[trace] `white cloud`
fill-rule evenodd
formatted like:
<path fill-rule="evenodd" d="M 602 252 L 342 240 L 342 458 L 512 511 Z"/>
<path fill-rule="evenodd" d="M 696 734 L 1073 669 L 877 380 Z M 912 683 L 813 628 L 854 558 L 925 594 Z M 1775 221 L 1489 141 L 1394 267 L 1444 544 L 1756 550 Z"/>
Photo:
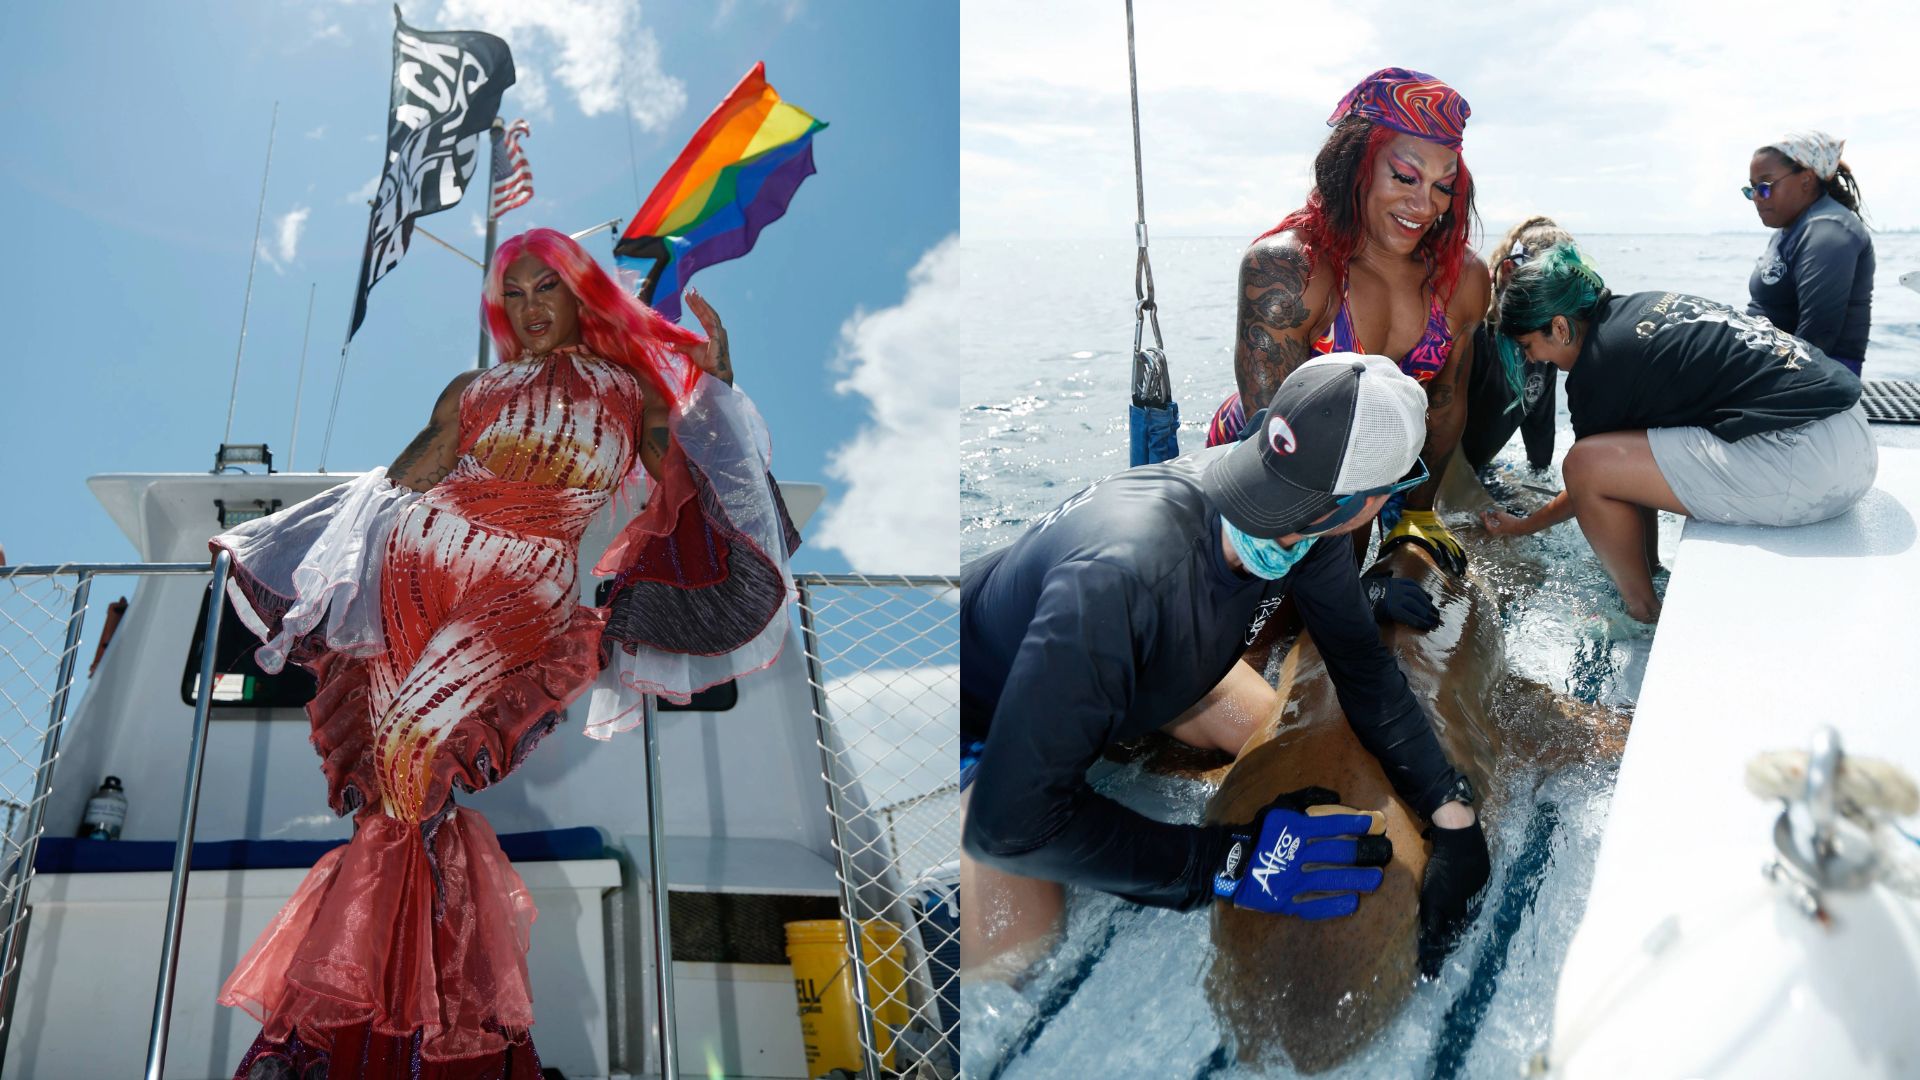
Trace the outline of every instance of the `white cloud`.
<path fill-rule="evenodd" d="M 757 7 L 764 9 L 773 9 L 783 21 L 791 22 L 804 7 L 804 0 L 758 0 Z M 727 25 L 742 6 L 741 0 L 721 0 L 716 9 L 713 23 L 716 28 Z"/>
<path fill-rule="evenodd" d="M 348 194 L 345 199 L 348 203 L 358 206 L 363 206 L 375 195 L 378 190 L 381 178 L 381 174 L 376 173 L 369 181 L 356 191 Z"/>
<path fill-rule="evenodd" d="M 1878 225 L 1920 226 L 1920 209 L 1891 198 L 1902 178 L 1920 171 L 1920 143 L 1912 138 L 1914 110 L 1904 84 L 1920 10 L 1904 0 L 1862 0 L 1826 21 L 1764 19 L 1731 0 L 1687 4 L 1634 0 L 1599 7 L 1571 1 L 1501 0 L 1413 9 L 1384 0 L 1317 0 L 1304 4 L 1143 0 L 1135 6 L 1147 216 L 1159 234 L 1254 235 L 1301 202 L 1331 107 L 1354 82 L 1375 68 L 1396 65 L 1434 73 L 1460 90 L 1473 107 L 1464 151 L 1479 183 L 1478 209 L 1492 232 L 1529 212 L 1548 212 L 1577 232 L 1759 230 L 1761 226 L 1737 193 L 1751 151 L 1781 129 L 1815 125 L 1842 137 Z M 969 0 L 961 8 L 962 222 L 968 237 L 1129 236 L 1134 202 L 1124 13 L 1104 0 Z M 1308 43 L 1276 59 L 1276 42 Z"/>
<path fill-rule="evenodd" d="M 486 232 L 486 223 L 484 215 L 477 211 L 470 213 L 471 226 L 476 237 L 484 239 Z"/>
<path fill-rule="evenodd" d="M 909 274 L 909 290 L 900 305 L 869 313 L 858 309 L 843 325 L 839 366 L 848 376 L 835 385 L 840 394 L 859 393 L 869 400 L 869 423 L 830 455 L 827 474 L 849 485 L 846 494 L 825 512 L 813 542 L 840 551 L 857 571 L 883 573 L 957 573 L 959 566 L 958 298 L 960 275 L 957 237 L 949 237 L 928 251 Z"/>
<path fill-rule="evenodd" d="M 304 133 L 304 137 L 311 140 L 320 140 L 324 138 L 326 124 L 321 124 L 315 128 Z"/>
<path fill-rule="evenodd" d="M 276 235 L 278 255 L 281 262 L 291 262 L 295 257 L 298 243 L 312 209 L 297 204 L 289 212 L 277 218 L 277 231 Z"/>
<path fill-rule="evenodd" d="M 443 0 L 437 24 L 482 29 L 505 38 L 513 48 L 519 78 L 516 86 L 524 111 L 539 114 L 546 106 L 545 68 L 569 91 L 583 114 L 592 117 L 624 106 L 646 130 L 658 130 L 686 108 L 685 84 L 661 70 L 661 49 L 652 31 L 642 24 L 640 8 L 629 0 Z"/>
<path fill-rule="evenodd" d="M 283 273 L 285 266 L 295 259 L 299 242 L 312 209 L 296 203 L 286 214 L 278 215 L 273 219 L 273 231 L 269 238 L 258 245 L 258 255 L 278 273 Z"/>

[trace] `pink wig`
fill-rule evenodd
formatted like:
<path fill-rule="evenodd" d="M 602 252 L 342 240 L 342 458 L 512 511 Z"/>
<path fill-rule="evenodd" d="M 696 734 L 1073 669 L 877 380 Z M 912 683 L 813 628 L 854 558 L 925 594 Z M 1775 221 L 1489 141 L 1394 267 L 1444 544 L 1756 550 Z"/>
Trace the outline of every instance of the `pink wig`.
<path fill-rule="evenodd" d="M 700 343 L 704 338 L 667 320 L 620 288 L 585 250 L 567 235 L 551 229 L 535 228 L 507 240 L 498 246 L 482 295 L 483 316 L 502 362 L 519 360 L 526 352 L 504 308 L 503 295 L 505 269 L 523 255 L 532 255 L 556 271 L 580 303 L 579 320 L 582 342 L 594 356 L 630 367 L 673 407 L 697 380 L 698 369 L 684 360 L 677 362 L 670 345 Z"/>

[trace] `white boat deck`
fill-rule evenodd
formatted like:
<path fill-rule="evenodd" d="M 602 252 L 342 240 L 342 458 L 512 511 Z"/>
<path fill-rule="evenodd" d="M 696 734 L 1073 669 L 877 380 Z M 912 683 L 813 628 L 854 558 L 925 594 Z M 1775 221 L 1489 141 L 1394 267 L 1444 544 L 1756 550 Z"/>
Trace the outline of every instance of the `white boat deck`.
<path fill-rule="evenodd" d="M 1640 969 L 1688 926 L 1691 941 L 1721 932 L 1741 920 L 1726 907 L 1717 925 L 1709 911 L 1728 896 L 1758 895 L 1779 804 L 1754 797 L 1742 784 L 1745 763 L 1762 751 L 1809 748 L 1817 728 L 1830 724 L 1840 732 L 1847 754 L 1882 758 L 1920 777 L 1920 662 L 1916 662 L 1913 617 L 1920 600 L 1920 448 L 1920 429 L 1875 428 L 1882 444 L 1877 485 L 1852 511 L 1832 521 L 1790 530 L 1686 523 L 1619 774 L 1584 918 L 1560 976 L 1551 1064 L 1559 1071 L 1606 1040 L 1616 1045 L 1601 1056 L 1621 1065 L 1619 1032 L 1600 1020 Z M 1788 1075 L 1796 1063 L 1764 1057 L 1793 1029 L 1835 1070 L 1820 1075 L 1905 1076 L 1920 1068 L 1920 1042 L 1911 1019 L 1874 1015 L 1910 994 L 1920 946 L 1902 929 L 1862 972 L 1856 954 L 1839 980 L 1800 980 L 1781 1001 L 1746 1001 L 1762 988 L 1707 985 L 1670 1025 L 1642 1020 L 1630 1042 L 1648 1041 L 1628 1056 L 1660 1061 L 1659 1076 Z M 1757 951 L 1765 952 L 1786 941 L 1810 971 L 1868 921 L 1863 910 L 1835 908 L 1837 929 L 1818 933 L 1797 913 L 1752 918 Z"/>

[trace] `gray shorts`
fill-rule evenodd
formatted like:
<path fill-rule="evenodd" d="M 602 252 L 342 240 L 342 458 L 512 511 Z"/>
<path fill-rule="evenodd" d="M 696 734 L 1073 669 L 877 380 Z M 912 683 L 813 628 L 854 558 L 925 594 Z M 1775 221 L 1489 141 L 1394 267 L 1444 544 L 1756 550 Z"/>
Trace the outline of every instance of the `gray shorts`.
<path fill-rule="evenodd" d="M 1795 428 L 1758 433 L 1728 444 L 1704 427 L 1649 428 L 1648 439 L 1656 465 L 1692 518 L 1721 524 L 1793 526 L 1825 520 L 1845 512 L 1871 488 L 1877 473 L 1878 450 L 1861 405 Z"/>

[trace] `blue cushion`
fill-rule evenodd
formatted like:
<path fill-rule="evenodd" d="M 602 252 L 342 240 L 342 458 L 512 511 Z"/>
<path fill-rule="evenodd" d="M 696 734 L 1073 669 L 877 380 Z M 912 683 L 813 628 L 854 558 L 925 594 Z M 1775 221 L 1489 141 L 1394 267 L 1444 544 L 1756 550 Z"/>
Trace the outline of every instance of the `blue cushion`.
<path fill-rule="evenodd" d="M 43 836 L 38 846 L 34 865 L 37 873 L 69 873 L 171 871 L 176 844 L 169 841 L 106 841 Z M 345 840 L 292 841 L 288 840 L 232 840 L 194 843 L 193 869 L 198 871 L 248 869 L 308 868 L 327 852 L 345 844 Z M 594 859 L 604 857 L 604 842 L 600 830 L 591 826 L 498 835 L 501 847 L 511 861 L 524 862 Z"/>

